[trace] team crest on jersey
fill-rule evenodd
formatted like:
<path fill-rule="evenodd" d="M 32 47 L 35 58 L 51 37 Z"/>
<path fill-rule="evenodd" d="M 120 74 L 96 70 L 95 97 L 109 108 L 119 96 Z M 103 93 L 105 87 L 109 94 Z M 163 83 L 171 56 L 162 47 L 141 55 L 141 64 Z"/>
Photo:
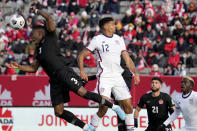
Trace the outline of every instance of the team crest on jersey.
<path fill-rule="evenodd" d="M 192 104 L 193 104 L 193 99 L 189 99 L 189 103 Z"/>
<path fill-rule="evenodd" d="M 159 104 L 163 104 L 163 100 L 161 98 L 159 101 Z"/>
<path fill-rule="evenodd" d="M 115 40 L 115 43 L 119 45 L 120 45 L 120 42 L 117 40 Z"/>

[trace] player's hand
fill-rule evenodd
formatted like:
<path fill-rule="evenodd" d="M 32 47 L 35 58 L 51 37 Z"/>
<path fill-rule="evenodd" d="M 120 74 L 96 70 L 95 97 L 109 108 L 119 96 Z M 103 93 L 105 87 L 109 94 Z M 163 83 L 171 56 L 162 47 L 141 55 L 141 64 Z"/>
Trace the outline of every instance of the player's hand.
<path fill-rule="evenodd" d="M 88 81 L 88 77 L 86 73 L 83 71 L 81 71 L 80 74 L 80 76 L 83 80 Z"/>
<path fill-rule="evenodd" d="M 35 6 L 31 6 L 30 9 L 31 12 L 36 13 L 35 10 L 36 12 L 36 7 Z"/>
<path fill-rule="evenodd" d="M 138 128 L 138 119 L 136 118 L 134 118 L 134 127 Z"/>
<path fill-rule="evenodd" d="M 161 125 L 157 128 L 157 131 L 166 131 L 166 125 L 163 124 Z"/>
<path fill-rule="evenodd" d="M 10 62 L 9 66 L 10 68 L 19 69 L 19 65 L 20 66 L 18 63 L 14 62 Z"/>
<path fill-rule="evenodd" d="M 137 72 L 135 75 L 134 73 L 134 85 L 138 85 L 140 81 L 140 76 Z"/>

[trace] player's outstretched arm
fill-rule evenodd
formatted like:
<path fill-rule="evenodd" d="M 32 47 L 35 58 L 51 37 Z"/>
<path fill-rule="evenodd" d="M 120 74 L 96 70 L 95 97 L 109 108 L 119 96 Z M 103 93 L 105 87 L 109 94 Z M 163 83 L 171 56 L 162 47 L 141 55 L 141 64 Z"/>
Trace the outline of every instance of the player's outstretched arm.
<path fill-rule="evenodd" d="M 89 55 L 90 53 L 90 51 L 86 49 L 84 49 L 80 54 L 78 57 L 78 64 L 80 71 L 80 77 L 85 80 L 88 81 L 88 77 L 86 73 L 85 74 L 84 66 L 84 62 L 83 62 L 85 57 Z"/>
<path fill-rule="evenodd" d="M 31 66 L 19 65 L 18 63 L 14 62 L 10 62 L 9 66 L 10 68 L 19 69 L 23 71 L 31 73 L 35 73 L 37 71 L 40 64 L 39 64 L 38 60 L 35 60 L 33 64 Z"/>
<path fill-rule="evenodd" d="M 137 71 L 134 63 L 130 57 L 127 51 L 123 51 L 122 54 L 122 56 L 125 62 L 128 69 L 133 73 L 134 77 L 134 84 L 137 85 L 138 85 L 140 81 L 140 77 Z"/>
<path fill-rule="evenodd" d="M 46 21 L 46 29 L 50 32 L 56 31 L 55 30 L 55 26 L 52 16 L 45 12 L 46 11 L 36 9 L 36 7 L 35 6 L 31 6 L 30 9 L 30 11 L 31 9 L 33 13 L 34 12 L 36 14 L 40 15 L 44 17 Z"/>

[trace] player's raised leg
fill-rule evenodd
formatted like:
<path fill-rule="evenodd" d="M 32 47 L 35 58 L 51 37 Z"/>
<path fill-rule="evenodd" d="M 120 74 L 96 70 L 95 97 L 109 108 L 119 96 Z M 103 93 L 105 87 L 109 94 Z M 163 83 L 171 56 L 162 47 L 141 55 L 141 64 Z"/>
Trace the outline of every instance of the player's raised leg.
<path fill-rule="evenodd" d="M 87 91 L 84 87 L 80 87 L 80 88 L 77 92 L 78 95 L 86 99 L 92 100 L 99 103 L 99 104 L 104 105 L 110 108 L 112 108 L 112 110 L 114 110 L 121 119 L 124 120 L 125 118 L 125 114 L 123 110 L 117 105 L 115 105 L 110 102 L 106 99 L 101 96 L 101 95 L 91 92 Z"/>
<path fill-rule="evenodd" d="M 64 103 L 60 103 L 62 104 L 59 104 L 54 107 L 54 111 L 56 116 L 61 118 L 72 124 L 81 128 L 85 131 L 94 131 L 94 127 L 92 125 L 88 125 L 86 124 L 75 116 L 73 113 L 67 110 L 64 110 Z"/>

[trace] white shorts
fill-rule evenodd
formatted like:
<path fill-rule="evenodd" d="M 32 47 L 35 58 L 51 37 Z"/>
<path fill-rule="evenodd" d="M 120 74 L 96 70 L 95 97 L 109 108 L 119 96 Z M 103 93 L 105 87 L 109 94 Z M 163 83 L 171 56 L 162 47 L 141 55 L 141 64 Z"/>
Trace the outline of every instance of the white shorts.
<path fill-rule="evenodd" d="M 129 89 L 126 84 L 122 76 L 117 76 L 119 77 L 112 77 L 114 78 L 108 77 L 104 77 L 104 78 L 102 77 L 98 78 L 96 86 L 96 90 L 95 91 L 100 94 L 100 95 L 105 96 L 109 98 L 111 98 L 111 94 L 113 94 L 115 98 L 115 100 L 123 100 L 131 98 L 131 95 Z"/>

